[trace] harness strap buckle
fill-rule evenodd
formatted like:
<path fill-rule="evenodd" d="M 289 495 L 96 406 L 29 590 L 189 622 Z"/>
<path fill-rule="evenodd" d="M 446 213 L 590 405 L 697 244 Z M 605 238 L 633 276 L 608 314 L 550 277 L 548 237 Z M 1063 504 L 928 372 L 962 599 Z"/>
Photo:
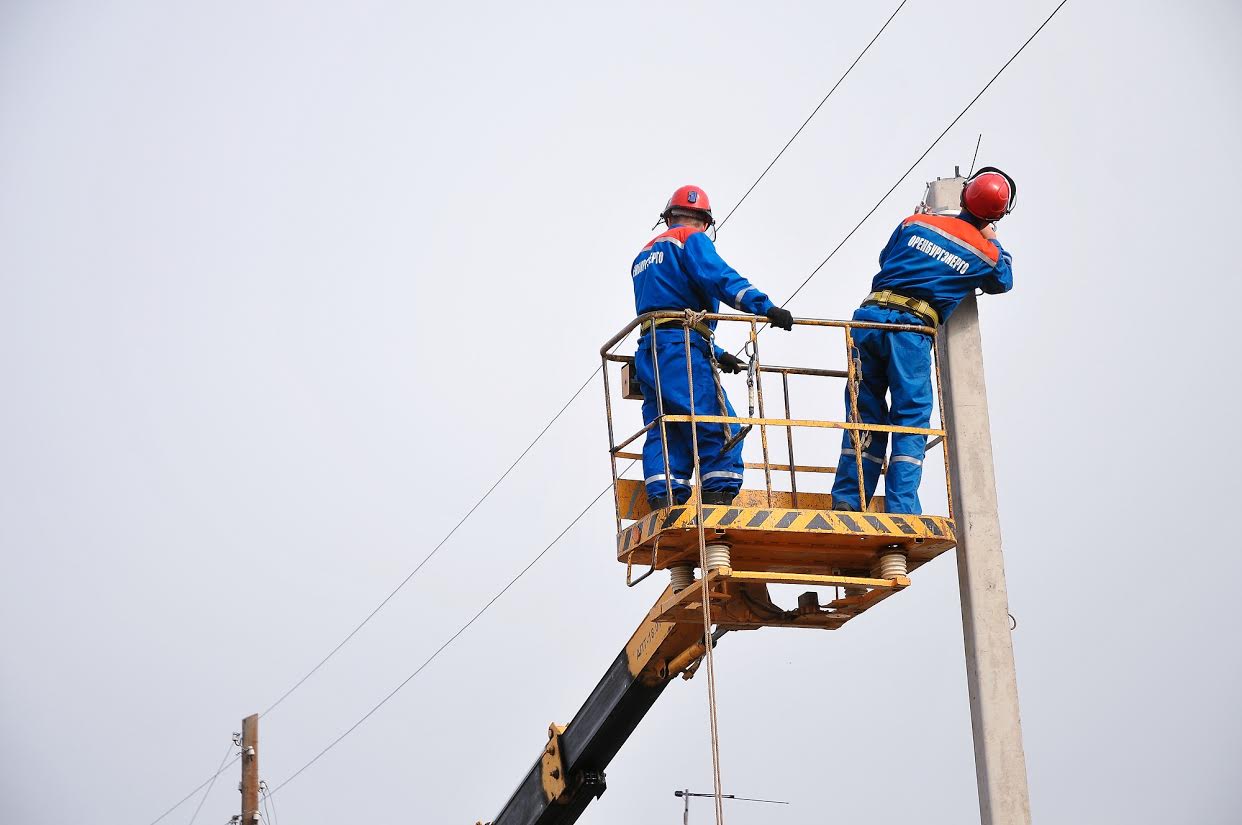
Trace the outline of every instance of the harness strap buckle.
<path fill-rule="evenodd" d="M 670 324 L 680 324 L 684 323 L 682 319 L 674 318 L 662 318 L 643 322 L 640 326 L 640 332 L 644 334 L 651 331 L 653 328 Z M 714 331 L 704 323 L 695 323 L 691 328 L 702 336 L 710 341 L 714 336 Z"/>
<path fill-rule="evenodd" d="M 939 315 L 929 302 L 895 293 L 889 289 L 869 294 L 863 305 L 878 305 L 890 307 L 896 307 L 907 310 L 917 315 L 931 326 L 936 327 L 940 322 Z"/>

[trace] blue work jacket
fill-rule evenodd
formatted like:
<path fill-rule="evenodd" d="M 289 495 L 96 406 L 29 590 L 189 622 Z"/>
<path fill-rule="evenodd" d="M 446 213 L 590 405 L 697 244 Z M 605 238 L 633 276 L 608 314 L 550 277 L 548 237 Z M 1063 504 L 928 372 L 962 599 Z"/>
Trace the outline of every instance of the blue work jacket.
<path fill-rule="evenodd" d="M 691 310 L 718 313 L 721 302 L 746 314 L 765 315 L 774 305 L 768 296 L 752 285 L 718 255 L 713 243 L 703 231 L 675 224 L 651 240 L 634 260 L 631 271 L 634 290 L 636 310 L 638 314 L 659 310 Z M 708 325 L 714 330 L 717 322 L 711 320 Z"/>
<path fill-rule="evenodd" d="M 993 295 L 1012 290 L 1013 280 L 1011 266 L 1012 256 L 995 240 L 985 239 L 980 231 L 967 221 L 957 217 L 916 214 L 905 219 L 896 229 L 880 255 L 881 271 L 873 278 L 873 291 L 889 290 L 904 296 L 925 300 L 934 307 L 943 323 L 962 300 L 977 288 Z"/>

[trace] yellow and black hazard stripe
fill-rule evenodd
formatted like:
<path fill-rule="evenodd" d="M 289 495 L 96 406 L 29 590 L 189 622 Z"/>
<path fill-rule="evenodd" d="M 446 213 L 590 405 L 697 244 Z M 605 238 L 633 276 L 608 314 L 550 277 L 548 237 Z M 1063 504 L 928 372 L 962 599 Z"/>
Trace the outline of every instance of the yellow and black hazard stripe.
<path fill-rule="evenodd" d="M 892 537 L 899 539 L 937 539 L 953 541 L 954 537 L 952 521 L 945 517 L 800 509 L 719 507 L 705 506 L 702 511 L 704 528 L 740 530 L 781 531 L 805 533 L 832 533 L 846 535 Z M 688 505 L 681 505 L 652 513 L 622 531 L 618 538 L 619 551 L 623 553 L 643 545 L 657 535 L 666 531 L 698 528 L 696 507 Z"/>

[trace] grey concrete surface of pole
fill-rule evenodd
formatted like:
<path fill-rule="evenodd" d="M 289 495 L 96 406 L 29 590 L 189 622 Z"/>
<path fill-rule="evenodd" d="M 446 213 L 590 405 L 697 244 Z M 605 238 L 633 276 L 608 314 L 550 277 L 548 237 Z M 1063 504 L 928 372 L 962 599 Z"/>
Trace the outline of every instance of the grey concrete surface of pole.
<path fill-rule="evenodd" d="M 1015 665 L 1010 626 L 977 301 L 973 295 L 959 305 L 939 337 L 939 352 L 957 540 L 957 560 L 977 779 L 982 825 L 1028 825 L 1031 821 L 1027 773 L 1022 738 Z"/>

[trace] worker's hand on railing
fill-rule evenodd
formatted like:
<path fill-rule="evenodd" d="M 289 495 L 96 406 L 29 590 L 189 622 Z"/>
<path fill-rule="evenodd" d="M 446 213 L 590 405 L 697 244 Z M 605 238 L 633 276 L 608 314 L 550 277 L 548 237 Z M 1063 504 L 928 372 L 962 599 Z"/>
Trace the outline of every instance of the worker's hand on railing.
<path fill-rule="evenodd" d="M 774 307 L 765 314 L 772 326 L 788 331 L 792 330 L 794 317 L 791 312 L 781 307 Z"/>
<path fill-rule="evenodd" d="M 725 352 L 718 355 L 717 362 L 721 371 L 724 372 L 734 374 L 744 371 L 747 367 L 747 362 L 730 353 Z"/>

